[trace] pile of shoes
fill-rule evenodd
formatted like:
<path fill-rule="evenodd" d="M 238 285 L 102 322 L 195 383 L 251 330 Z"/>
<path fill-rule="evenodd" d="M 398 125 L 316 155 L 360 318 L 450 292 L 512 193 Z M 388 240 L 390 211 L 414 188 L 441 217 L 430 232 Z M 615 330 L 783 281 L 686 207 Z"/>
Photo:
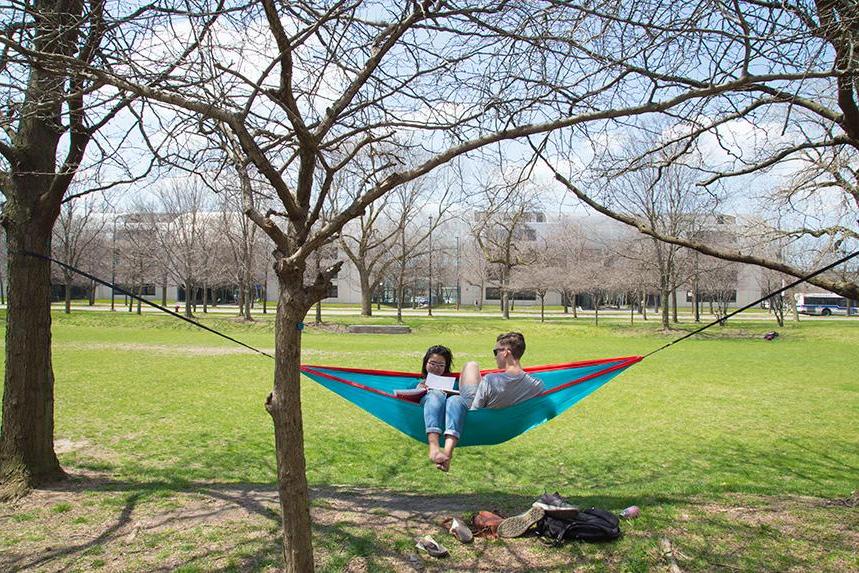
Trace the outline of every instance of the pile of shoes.
<path fill-rule="evenodd" d="M 544 494 L 531 505 L 533 506 L 523 513 L 506 519 L 498 527 L 498 537 L 511 538 L 518 537 L 524 534 L 545 516 L 567 519 L 575 517 L 579 512 L 578 508 L 568 503 L 557 493 L 551 494 Z"/>

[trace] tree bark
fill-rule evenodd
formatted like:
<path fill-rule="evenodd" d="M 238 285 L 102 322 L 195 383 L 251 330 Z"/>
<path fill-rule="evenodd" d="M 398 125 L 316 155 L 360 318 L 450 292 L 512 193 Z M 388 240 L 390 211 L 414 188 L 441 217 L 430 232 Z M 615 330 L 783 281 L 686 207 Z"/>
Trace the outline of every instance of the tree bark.
<path fill-rule="evenodd" d="M 670 298 L 669 277 L 663 272 L 661 272 L 660 281 L 661 311 L 661 316 L 662 328 L 667 331 L 670 327 L 670 316 L 669 312 L 670 306 Z"/>
<path fill-rule="evenodd" d="M 284 563 L 288 572 L 313 572 L 312 540 L 303 434 L 302 414 L 300 396 L 300 364 L 301 334 L 300 326 L 310 306 L 302 290 L 302 274 L 284 275 L 279 274 L 279 295 L 276 324 L 276 342 L 274 387 L 266 402 L 266 408 L 273 420 L 274 425 L 280 502 L 282 514 Z"/>
<path fill-rule="evenodd" d="M 64 273 L 65 278 L 64 293 L 64 310 L 65 314 L 70 314 L 71 310 L 71 277 L 69 273 Z"/>
<path fill-rule="evenodd" d="M 5 363 L 2 424 L 0 431 L 0 498 L 13 498 L 25 494 L 29 489 L 65 476 L 54 451 L 54 379 L 51 358 L 50 262 L 21 253 L 27 251 L 49 256 L 51 252 L 51 230 L 54 219 L 34 216 L 32 205 L 20 205 L 11 197 L 4 210 L 3 224 L 6 230 L 7 244 L 8 308 L 5 345 Z"/>
<path fill-rule="evenodd" d="M 676 287 L 671 290 L 671 301 L 672 323 L 679 323 L 678 316 L 678 306 L 677 298 Z"/>
<path fill-rule="evenodd" d="M 372 316 L 372 309 L 371 302 L 372 290 L 370 287 L 370 278 L 369 273 L 359 267 L 357 267 L 359 275 L 359 280 L 361 291 L 361 316 Z"/>
<path fill-rule="evenodd" d="M 192 310 L 192 306 L 191 299 L 194 295 L 193 291 L 194 287 L 187 279 L 185 282 L 185 316 L 189 318 L 193 317 Z"/>

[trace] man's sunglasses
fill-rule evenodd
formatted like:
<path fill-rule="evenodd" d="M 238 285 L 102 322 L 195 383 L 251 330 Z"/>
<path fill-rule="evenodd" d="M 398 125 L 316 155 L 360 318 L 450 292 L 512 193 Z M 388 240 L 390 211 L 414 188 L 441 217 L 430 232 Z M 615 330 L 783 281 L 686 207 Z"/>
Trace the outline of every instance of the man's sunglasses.
<path fill-rule="evenodd" d="M 496 357 L 498 354 L 498 353 L 509 349 L 505 348 L 495 348 L 493 349 L 493 353 Z"/>

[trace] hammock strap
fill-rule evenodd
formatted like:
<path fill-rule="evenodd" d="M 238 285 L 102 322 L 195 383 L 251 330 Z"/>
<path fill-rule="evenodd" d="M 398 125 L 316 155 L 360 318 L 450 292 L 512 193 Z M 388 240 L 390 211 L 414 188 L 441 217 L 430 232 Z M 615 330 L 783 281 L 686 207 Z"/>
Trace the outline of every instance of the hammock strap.
<path fill-rule="evenodd" d="M 21 251 L 22 254 L 49 261 L 100 284 L 111 288 L 120 293 L 153 307 L 177 318 L 242 346 L 259 354 L 273 359 L 273 356 L 263 351 L 238 340 L 228 335 L 222 333 L 199 322 L 175 312 L 163 306 L 132 293 L 125 289 L 105 280 L 99 278 L 84 271 L 48 256 L 26 251 Z"/>
<path fill-rule="evenodd" d="M 852 253 L 810 274 L 798 279 L 787 285 L 762 297 L 759 299 L 722 317 L 717 319 L 710 323 L 668 343 L 657 349 L 643 355 L 642 359 L 646 358 L 677 343 L 703 331 L 717 324 L 723 324 L 729 318 L 739 313 L 749 309 L 768 299 L 833 268 L 838 265 L 848 261 L 859 254 L 859 250 Z"/>

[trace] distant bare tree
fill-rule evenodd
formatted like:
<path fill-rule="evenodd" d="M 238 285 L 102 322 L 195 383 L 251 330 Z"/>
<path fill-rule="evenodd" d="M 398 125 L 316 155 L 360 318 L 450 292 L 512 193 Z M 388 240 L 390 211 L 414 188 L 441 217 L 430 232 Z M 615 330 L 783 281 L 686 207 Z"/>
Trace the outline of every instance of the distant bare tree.
<path fill-rule="evenodd" d="M 158 190 L 156 202 L 142 208 L 151 222 L 154 233 L 156 247 L 173 282 L 183 287 L 185 294 L 184 314 L 188 317 L 193 316 L 192 307 L 209 271 L 207 263 L 211 255 L 211 243 L 216 227 L 203 186 L 193 177 L 173 179 L 166 185 Z M 203 299 L 207 297 L 203 288 Z"/>
<path fill-rule="evenodd" d="M 55 257 L 73 267 L 85 266 L 92 271 L 89 264 L 91 260 L 88 256 L 97 245 L 98 240 L 110 221 L 102 215 L 104 201 L 100 196 L 84 195 L 63 204 L 53 232 L 53 248 Z M 71 293 L 73 284 L 78 284 L 77 275 L 65 267 L 61 267 L 60 272 L 65 289 L 64 312 L 71 313 Z M 87 287 L 91 286 L 87 280 Z"/>
<path fill-rule="evenodd" d="M 472 234 L 489 266 L 488 275 L 498 286 L 500 293 L 502 314 L 505 319 L 509 319 L 511 286 L 510 282 L 513 270 L 521 266 L 529 265 L 537 260 L 540 247 L 538 243 L 536 230 L 528 224 L 543 217 L 537 191 L 536 189 L 518 181 L 509 182 L 500 181 L 483 183 L 480 191 L 475 197 L 480 208 L 474 214 L 475 219 L 472 224 Z"/>

